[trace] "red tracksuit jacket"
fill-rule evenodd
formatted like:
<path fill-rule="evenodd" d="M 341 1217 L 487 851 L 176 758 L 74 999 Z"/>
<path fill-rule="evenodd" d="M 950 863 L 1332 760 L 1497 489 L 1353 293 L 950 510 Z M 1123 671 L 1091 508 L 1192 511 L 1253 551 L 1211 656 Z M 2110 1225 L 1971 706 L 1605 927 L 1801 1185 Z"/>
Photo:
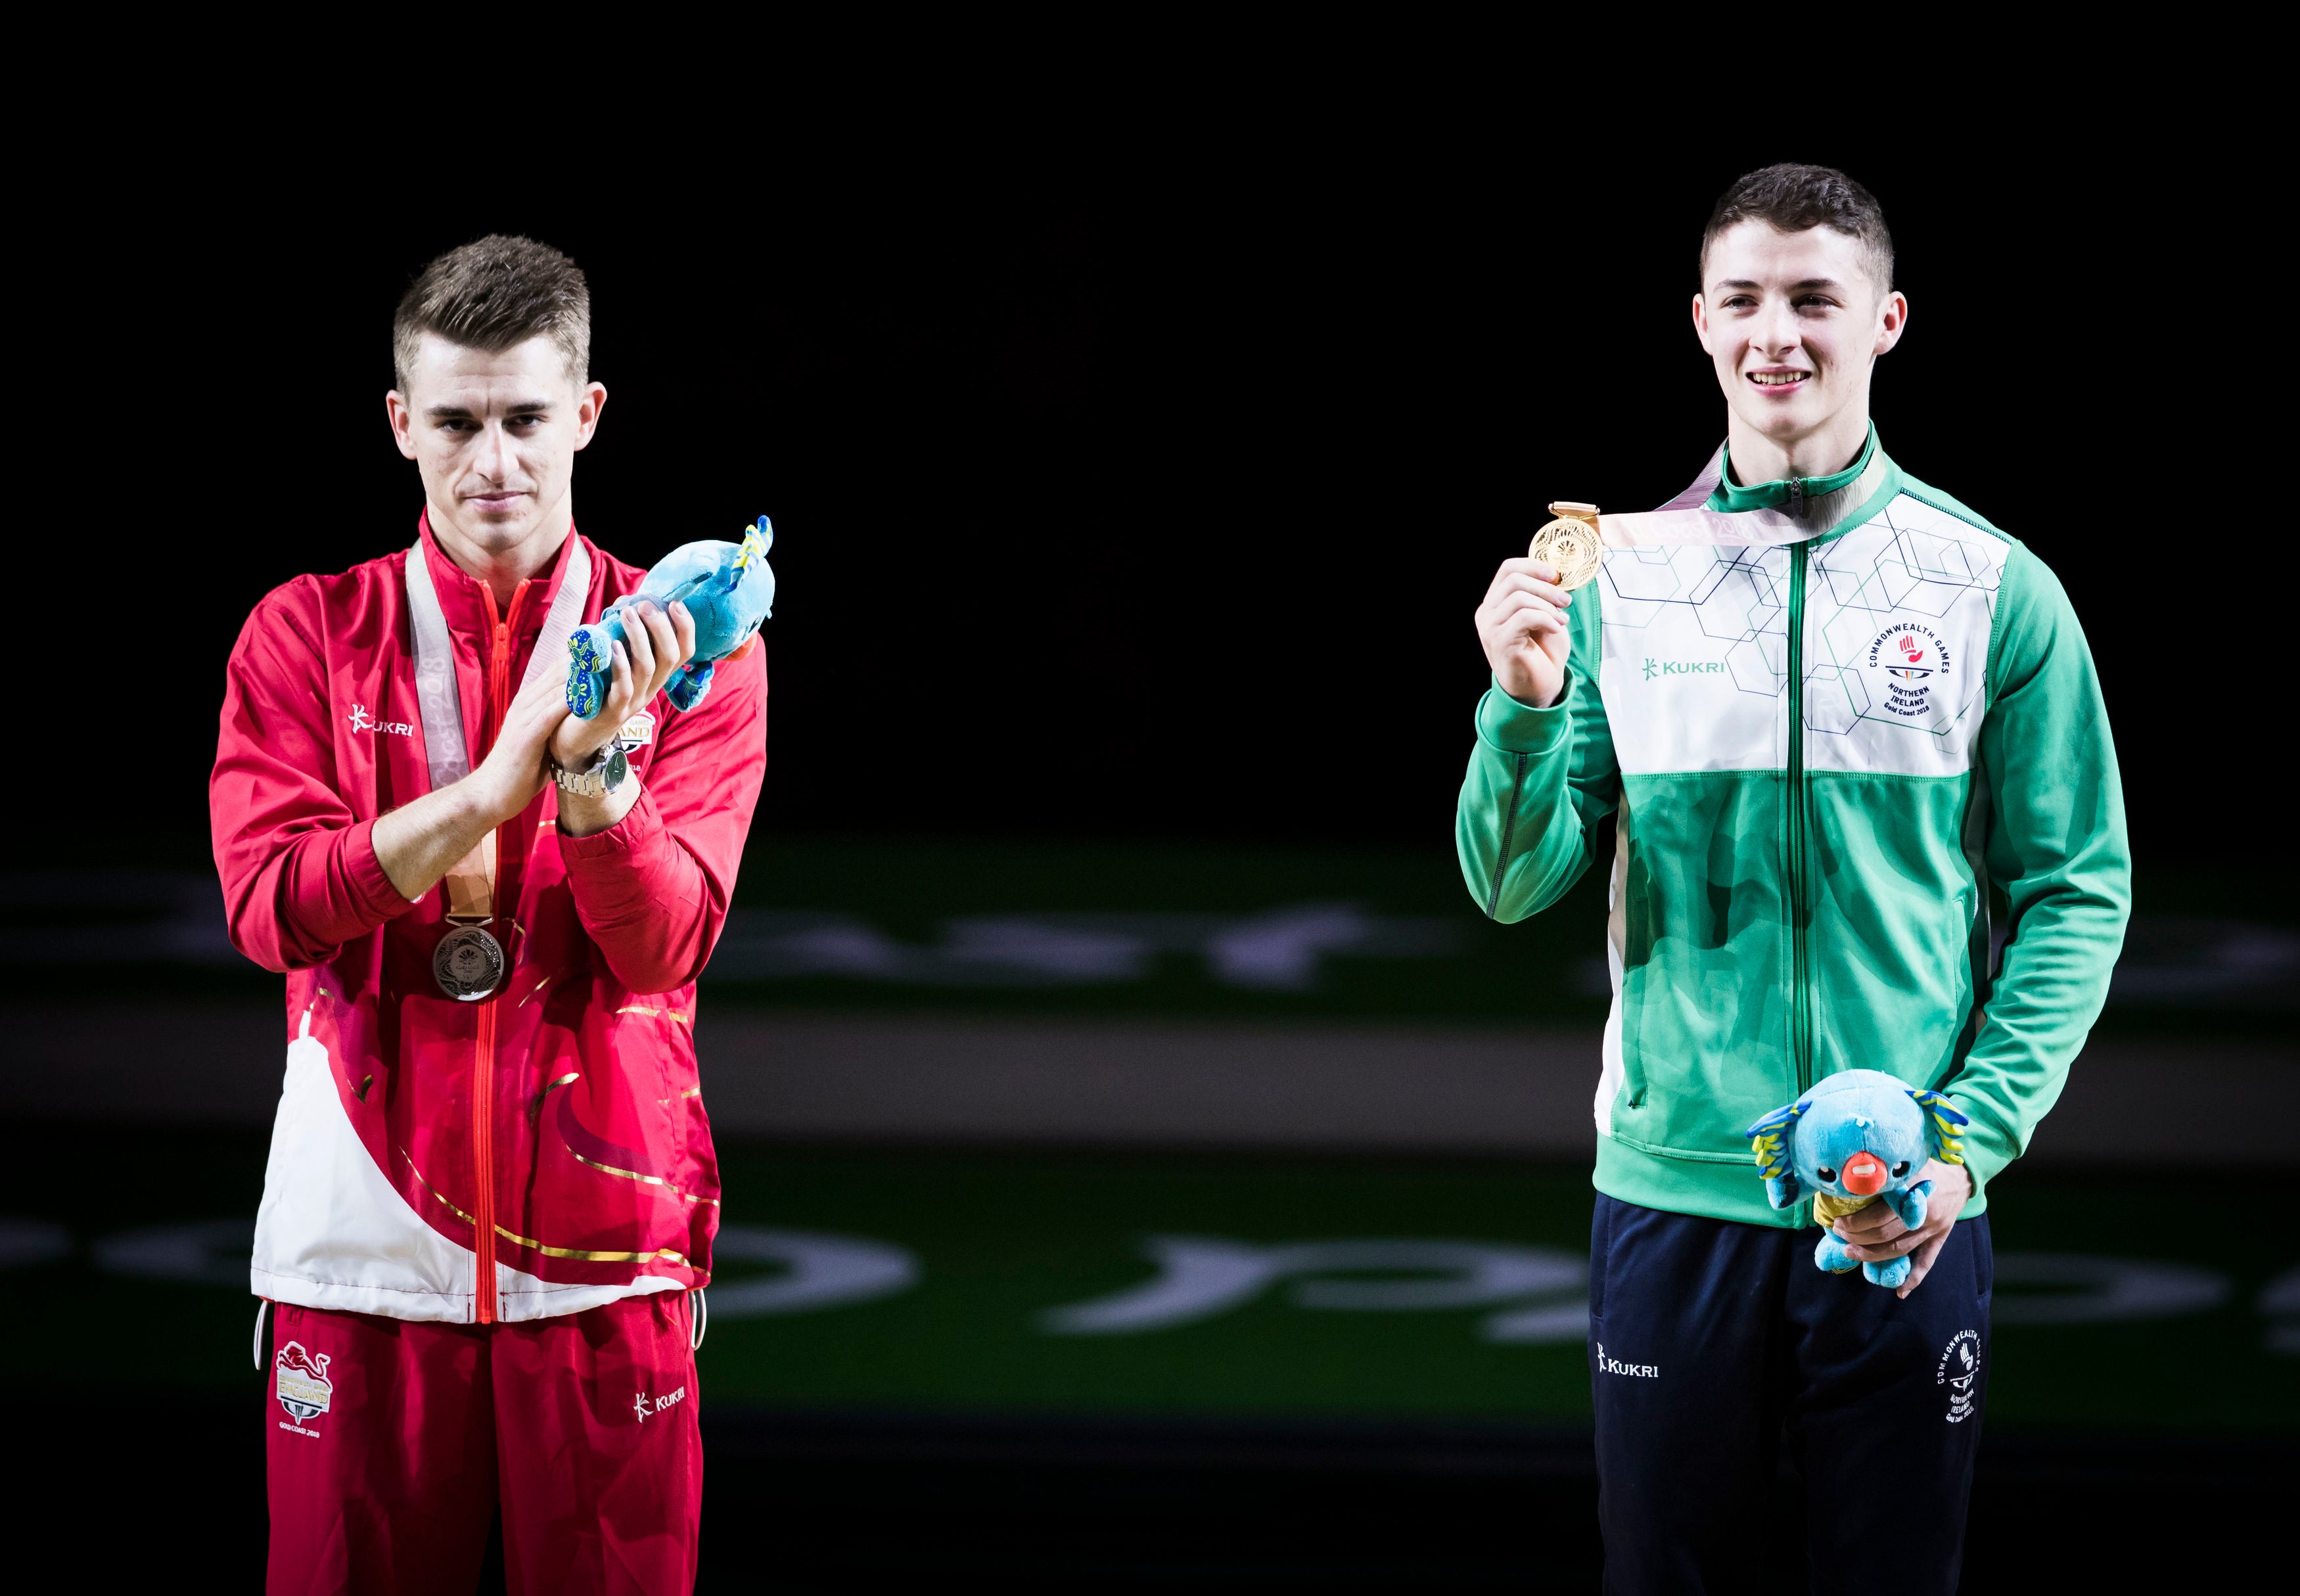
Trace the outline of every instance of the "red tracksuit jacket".
<path fill-rule="evenodd" d="M 411 905 L 384 876 L 370 839 L 376 818 L 429 790 L 401 552 L 334 576 L 304 576 L 270 593 L 249 617 L 230 658 L 211 797 L 214 846 L 235 946 L 287 979 L 287 1068 L 254 1242 L 252 1289 L 271 1300 L 412 1319 L 491 1322 L 572 1313 L 635 1293 L 706 1284 L 720 1190 L 693 1046 L 694 985 L 721 927 L 764 769 L 764 651 L 721 664 L 704 703 L 682 715 L 660 696 L 650 706 L 657 734 L 629 760 L 643 791 L 620 825 L 580 840 L 558 834 L 553 786 L 497 833 L 496 923 L 511 967 L 493 997 L 467 1004 L 443 996 L 431 976 L 432 950 L 446 929 L 439 886 Z M 523 672 L 573 543 L 499 615 L 492 592 L 440 553 L 424 520 L 418 535 L 452 635 L 472 766 L 484 757 Z M 644 574 L 589 545 L 593 562 L 584 619 L 638 586 Z"/>

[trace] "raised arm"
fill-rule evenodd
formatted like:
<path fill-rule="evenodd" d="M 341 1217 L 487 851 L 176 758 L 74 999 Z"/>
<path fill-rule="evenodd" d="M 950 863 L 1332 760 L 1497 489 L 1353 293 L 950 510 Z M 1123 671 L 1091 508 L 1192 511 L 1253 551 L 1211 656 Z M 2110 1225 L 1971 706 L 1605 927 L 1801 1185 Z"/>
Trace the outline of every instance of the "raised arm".
<path fill-rule="evenodd" d="M 275 972 L 311 967 L 412 906 L 385 871 L 372 844 L 373 822 L 360 820 L 336 792 L 337 761 L 326 671 L 314 635 L 319 606 L 304 584 L 296 582 L 269 594 L 246 620 L 228 662 L 217 757 L 210 785 L 212 837 L 233 944 L 248 958 Z"/>
<path fill-rule="evenodd" d="M 618 979 L 636 993 L 663 992 L 682 986 L 701 973 L 723 925 L 764 771 L 767 685 L 763 648 L 754 645 L 746 656 L 720 662 L 708 695 L 696 709 L 666 716 L 644 781 L 630 781 L 614 796 L 620 810 L 604 828 L 571 835 L 604 813 L 579 811 L 574 806 L 607 803 L 561 794 L 562 850 L 579 919 Z M 612 693 L 607 711 L 596 719 L 610 733 L 621 719 Z"/>
<path fill-rule="evenodd" d="M 413 906 L 456 861 L 532 800 L 544 779 L 543 748 L 565 712 L 555 681 L 520 695 L 487 759 L 464 779 L 371 821 L 358 819 L 339 794 L 331 705 L 321 650 L 313 639 L 319 608 L 300 583 L 270 594 L 250 617 L 230 657 L 211 794 L 212 838 L 232 940 L 246 956 L 277 972 L 323 963 L 346 944 Z"/>
<path fill-rule="evenodd" d="M 1504 562 L 1476 618 L 1480 639 L 1494 670 L 1494 684 L 1477 707 L 1477 740 L 1457 803 L 1456 850 L 1469 890 L 1489 916 L 1504 923 L 1522 919 L 1554 903 L 1588 868 L 1593 854 L 1588 829 L 1618 804 L 1619 779 L 1604 707 L 1592 675 L 1597 641 L 1598 599 L 1594 585 L 1568 594 L 1553 585 L 1553 567 L 1521 557 Z"/>

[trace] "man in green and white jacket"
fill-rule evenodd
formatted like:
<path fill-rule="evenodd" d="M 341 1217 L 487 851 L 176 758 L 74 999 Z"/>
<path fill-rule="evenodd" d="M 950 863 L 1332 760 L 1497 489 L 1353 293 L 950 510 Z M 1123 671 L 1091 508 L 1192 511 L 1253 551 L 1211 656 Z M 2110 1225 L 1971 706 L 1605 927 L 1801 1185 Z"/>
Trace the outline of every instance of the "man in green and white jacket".
<path fill-rule="evenodd" d="M 1504 561 L 1476 621 L 1494 672 L 1457 812 L 1457 846 L 1469 886 L 1489 915 L 1511 923 L 1549 907 L 1594 863 L 1610 871 L 1612 1003 L 1597 1090 L 1590 1346 L 1610 1591 L 1736 1589 L 1752 1563 L 1780 1436 L 1812 1487 L 1810 1553 L 1819 1588 L 1880 1572 L 1852 1483 L 1877 1473 L 1896 1529 L 1891 1582 L 1897 1592 L 1954 1590 L 1988 1359 L 1988 1192 L 2054 1102 L 2102 1002 L 2128 915 L 2129 863 L 2115 757 L 2092 657 L 2060 583 L 2029 549 L 1888 457 L 1868 417 L 1871 373 L 1908 323 L 1881 210 L 1863 187 L 1829 169 L 1781 165 L 1746 176 L 1721 200 L 1705 234 L 1693 321 L 1728 401 L 1728 442 L 1696 488 L 1654 515 L 1607 517 L 1599 575 L 1570 594 L 1540 560 Z M 1860 1067 L 1942 1091 L 1968 1118 L 1962 1164 L 1934 1162 L 1929 1219 L 1912 1233 L 1881 1202 L 1837 1223 L 1859 1260 L 1913 1255 L 1897 1292 L 1814 1268 L 1810 1202 L 1772 1210 L 1744 1132 L 1825 1076 Z M 2009 907 L 1992 925 L 1991 887 Z"/>

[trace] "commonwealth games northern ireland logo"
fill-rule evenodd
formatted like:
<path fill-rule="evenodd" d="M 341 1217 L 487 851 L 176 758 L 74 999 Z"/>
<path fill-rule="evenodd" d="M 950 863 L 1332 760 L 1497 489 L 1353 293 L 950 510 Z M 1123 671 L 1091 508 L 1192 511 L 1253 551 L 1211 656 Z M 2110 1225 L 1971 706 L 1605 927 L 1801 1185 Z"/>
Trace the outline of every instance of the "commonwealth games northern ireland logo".
<path fill-rule="evenodd" d="M 1975 1389 L 1980 1369 L 1979 1339 L 1975 1330 L 1964 1329 L 1952 1336 L 1937 1363 L 1936 1384 L 1946 1388 L 1948 1399 L 1945 1417 L 1949 1424 L 1960 1423 L 1975 1415 L 1979 1392 Z"/>
<path fill-rule="evenodd" d="M 1936 677 L 1946 675 L 1952 666 L 1946 645 L 1930 628 L 1913 622 L 1898 624 L 1879 634 L 1868 648 L 1867 663 L 1871 669 L 1881 668 L 1889 678 L 1884 709 L 1902 718 L 1919 718 L 1929 711 L 1929 693 Z"/>
<path fill-rule="evenodd" d="M 329 1354 L 310 1354 L 299 1342 L 290 1342 L 278 1351 L 275 1359 L 275 1396 L 293 1423 L 283 1422 L 279 1427 L 315 1437 L 319 1432 L 304 1427 L 310 1420 L 328 1411 L 332 1399 L 332 1383 L 324 1373 L 331 1359 Z"/>

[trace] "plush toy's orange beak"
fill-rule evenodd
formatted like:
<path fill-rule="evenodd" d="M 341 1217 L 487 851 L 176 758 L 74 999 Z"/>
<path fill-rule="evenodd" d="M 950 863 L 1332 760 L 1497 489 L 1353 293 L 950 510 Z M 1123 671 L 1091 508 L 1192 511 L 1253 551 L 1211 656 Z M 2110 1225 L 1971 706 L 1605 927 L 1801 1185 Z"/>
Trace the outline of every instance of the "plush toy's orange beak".
<path fill-rule="evenodd" d="M 1879 1158 L 1864 1150 L 1854 1154 L 1845 1162 L 1842 1172 L 1842 1184 L 1848 1193 L 1868 1197 L 1881 1192 L 1887 1182 L 1888 1172 L 1887 1165 Z"/>

